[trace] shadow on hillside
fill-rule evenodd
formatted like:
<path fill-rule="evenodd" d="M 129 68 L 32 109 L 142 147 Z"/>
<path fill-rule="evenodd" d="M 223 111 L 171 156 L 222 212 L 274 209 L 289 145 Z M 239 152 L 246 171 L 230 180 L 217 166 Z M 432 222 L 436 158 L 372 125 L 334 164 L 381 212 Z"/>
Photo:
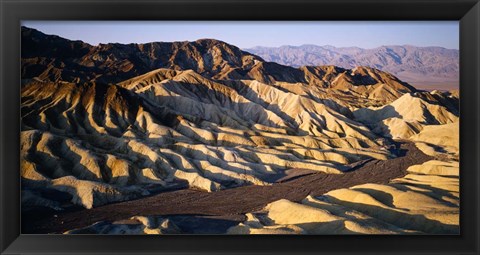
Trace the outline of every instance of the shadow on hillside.
<path fill-rule="evenodd" d="M 459 234 L 459 227 L 458 225 L 442 223 L 436 220 L 429 219 L 423 215 L 417 214 L 411 214 L 407 212 L 403 212 L 393 207 L 386 208 L 362 203 L 358 203 L 337 199 L 328 195 L 326 195 L 329 201 L 348 207 L 365 214 L 391 224 L 405 229 L 416 230 L 428 234 Z"/>
<path fill-rule="evenodd" d="M 371 125 L 384 120 L 391 118 L 398 118 L 402 119 L 404 117 L 403 116 L 399 114 L 393 106 L 389 105 L 385 105 L 380 109 L 372 110 L 374 109 L 367 108 L 363 108 L 359 109 L 357 114 L 361 114 L 359 117 L 355 118 L 358 121 L 367 125 Z"/>
<path fill-rule="evenodd" d="M 214 216 L 192 215 L 173 215 L 171 216 L 166 216 L 166 218 L 170 219 L 175 225 L 179 227 L 183 234 L 225 234 L 229 228 L 237 225 L 241 222 L 247 218 L 241 214 L 236 217 L 224 217 Z"/>
<path fill-rule="evenodd" d="M 228 112 L 233 110 L 234 113 L 240 117 L 245 124 L 251 121 L 256 123 L 277 128 L 281 127 L 271 122 L 268 117 L 267 110 L 272 112 L 284 120 L 285 125 L 293 129 L 298 129 L 298 124 L 294 119 L 281 110 L 279 106 L 275 104 L 269 104 L 258 96 L 258 94 L 245 84 L 243 84 L 232 87 L 219 83 L 219 85 L 228 87 L 235 90 L 240 95 L 252 101 L 248 103 L 240 103 L 232 101 L 230 97 L 235 95 L 226 94 L 228 91 L 213 90 L 201 83 L 174 82 L 176 83 L 167 83 L 162 85 L 168 90 L 177 92 L 191 99 L 204 104 L 212 104 L 220 108 L 228 117 Z M 178 91 L 178 87 L 179 83 L 185 90 L 189 91 L 189 94 L 182 93 L 182 91 Z M 162 96 L 166 99 L 173 100 L 179 100 L 179 103 L 182 103 L 180 98 L 168 96 L 168 97 Z M 253 110 L 256 112 L 251 112 Z M 302 133 L 301 135 L 306 135 Z"/>

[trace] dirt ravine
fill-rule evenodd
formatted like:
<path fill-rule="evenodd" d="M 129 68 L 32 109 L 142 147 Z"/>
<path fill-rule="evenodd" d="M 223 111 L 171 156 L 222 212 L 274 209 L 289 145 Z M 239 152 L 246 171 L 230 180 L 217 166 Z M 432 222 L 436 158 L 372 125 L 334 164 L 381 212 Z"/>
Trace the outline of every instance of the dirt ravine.
<path fill-rule="evenodd" d="M 403 177 L 406 173 L 406 169 L 412 165 L 420 164 L 433 158 L 424 154 L 411 142 L 402 142 L 399 157 L 385 161 L 373 160 L 366 162 L 353 170 L 341 175 L 334 174 L 316 173 L 299 175 L 291 178 L 285 178 L 281 181 L 270 186 L 247 186 L 218 191 L 209 193 L 190 189 L 167 192 L 135 200 L 107 205 L 87 210 L 60 213 L 54 216 L 49 216 L 36 221 L 22 222 L 22 233 L 62 233 L 68 230 L 84 227 L 99 221 L 115 221 L 129 218 L 136 215 L 203 215 L 229 217 L 241 220 L 243 214 L 260 210 L 269 203 L 281 199 L 287 199 L 293 201 L 300 201 L 309 195 L 318 196 L 335 189 L 346 188 L 361 184 L 370 183 L 384 184 L 395 178 Z"/>

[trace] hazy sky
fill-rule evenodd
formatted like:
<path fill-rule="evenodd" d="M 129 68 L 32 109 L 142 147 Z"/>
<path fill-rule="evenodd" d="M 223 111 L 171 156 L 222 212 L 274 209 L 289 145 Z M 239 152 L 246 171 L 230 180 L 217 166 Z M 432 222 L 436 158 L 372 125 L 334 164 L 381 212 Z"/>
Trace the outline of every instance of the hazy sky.
<path fill-rule="evenodd" d="M 440 46 L 451 49 L 459 49 L 459 23 L 455 21 L 403 21 L 399 22 L 365 21 L 360 22 L 342 21 L 271 21 L 267 22 L 251 21 L 230 21 L 224 22 L 212 21 L 84 21 L 23 21 L 22 25 L 37 29 L 47 34 L 54 34 L 68 39 L 79 40 L 92 44 L 116 42 L 121 43 L 143 43 L 157 41 L 169 42 L 174 41 L 192 41 L 203 38 L 211 38 L 218 39 L 242 48 L 247 48 L 255 46 L 272 46 L 314 44 L 319 45 L 330 45 L 338 47 L 356 46 L 363 48 L 372 48 L 384 45 Z"/>

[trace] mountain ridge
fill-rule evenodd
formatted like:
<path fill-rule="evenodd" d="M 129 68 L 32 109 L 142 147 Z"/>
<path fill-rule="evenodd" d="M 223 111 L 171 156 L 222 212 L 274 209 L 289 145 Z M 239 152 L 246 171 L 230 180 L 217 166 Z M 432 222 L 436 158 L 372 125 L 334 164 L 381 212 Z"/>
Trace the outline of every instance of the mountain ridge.
<path fill-rule="evenodd" d="M 114 84 L 139 76 L 156 69 L 164 68 L 174 70 L 192 70 L 207 78 L 224 81 L 235 80 L 254 80 L 271 85 L 283 83 L 298 83 L 334 89 L 340 93 L 344 90 L 351 90 L 367 98 L 377 100 L 381 103 L 390 102 L 401 96 L 402 93 L 417 91 L 414 87 L 389 74 L 373 68 L 361 67 L 351 70 L 324 66 L 295 68 L 278 64 L 274 62 L 265 62 L 262 58 L 241 50 L 237 47 L 215 39 L 202 39 L 192 42 L 155 43 L 143 44 L 101 44 L 93 46 L 77 41 L 72 41 L 55 36 L 46 35 L 36 30 L 22 27 L 22 80 L 24 85 L 33 79 L 46 81 L 89 82 L 97 82 L 109 84 Z M 380 94 L 391 95 L 386 98 L 377 98 Z M 389 93 L 380 93 L 385 90 Z"/>

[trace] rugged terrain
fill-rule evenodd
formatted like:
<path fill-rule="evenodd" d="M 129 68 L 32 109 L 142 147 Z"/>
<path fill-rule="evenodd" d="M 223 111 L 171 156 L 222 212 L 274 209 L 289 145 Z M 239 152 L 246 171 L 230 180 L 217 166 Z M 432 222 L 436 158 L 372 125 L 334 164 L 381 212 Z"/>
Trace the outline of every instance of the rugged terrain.
<path fill-rule="evenodd" d="M 375 231 L 353 231 L 361 233 L 409 233 L 413 231 L 444 233 L 458 233 L 458 201 L 458 191 L 443 188 L 434 183 L 431 191 L 420 191 L 430 180 L 418 175 L 439 175 L 440 180 L 458 184 L 458 174 L 444 179 L 441 170 L 430 170 L 429 160 L 441 160 L 458 169 L 458 92 L 421 91 L 390 74 L 370 67 L 342 68 L 334 66 L 306 66 L 295 68 L 269 62 L 221 41 L 206 39 L 190 42 L 135 44 L 109 44 L 94 46 L 49 35 L 22 27 L 22 87 L 21 124 L 22 228 L 24 233 L 85 233 L 257 233 L 295 222 L 278 221 L 268 215 L 278 203 L 283 209 L 292 206 L 292 213 L 298 204 L 326 196 L 339 198 L 328 200 L 328 205 L 336 208 L 341 204 L 338 199 L 361 204 L 349 195 L 340 198 L 327 194 L 341 194 L 360 189 L 355 185 L 372 185 L 378 194 L 389 190 L 391 197 L 426 196 L 425 203 L 437 204 L 454 226 L 450 228 L 436 227 L 426 230 L 419 226 L 401 225 L 386 227 L 371 226 Z M 402 208 L 374 196 L 382 202 L 392 217 L 403 217 Z M 413 179 L 417 181 L 397 188 L 403 192 L 415 185 L 411 193 L 390 192 L 392 183 Z M 303 233 L 330 233 L 309 229 L 291 229 L 286 232 Z M 415 213 L 431 219 L 430 213 L 419 208 Z M 352 216 L 347 220 L 359 223 L 363 216 Z M 251 228 L 247 221 L 258 219 L 260 223 Z M 347 233 L 341 229 L 325 227 L 335 233 Z M 356 212 L 369 215 L 361 209 L 349 204 Z M 415 175 L 404 177 L 408 170 L 415 169 Z M 184 227 L 192 224 L 199 227 L 195 229 Z M 221 222 L 223 226 L 216 228 L 214 222 Z M 371 219 L 376 224 L 385 219 Z"/>

